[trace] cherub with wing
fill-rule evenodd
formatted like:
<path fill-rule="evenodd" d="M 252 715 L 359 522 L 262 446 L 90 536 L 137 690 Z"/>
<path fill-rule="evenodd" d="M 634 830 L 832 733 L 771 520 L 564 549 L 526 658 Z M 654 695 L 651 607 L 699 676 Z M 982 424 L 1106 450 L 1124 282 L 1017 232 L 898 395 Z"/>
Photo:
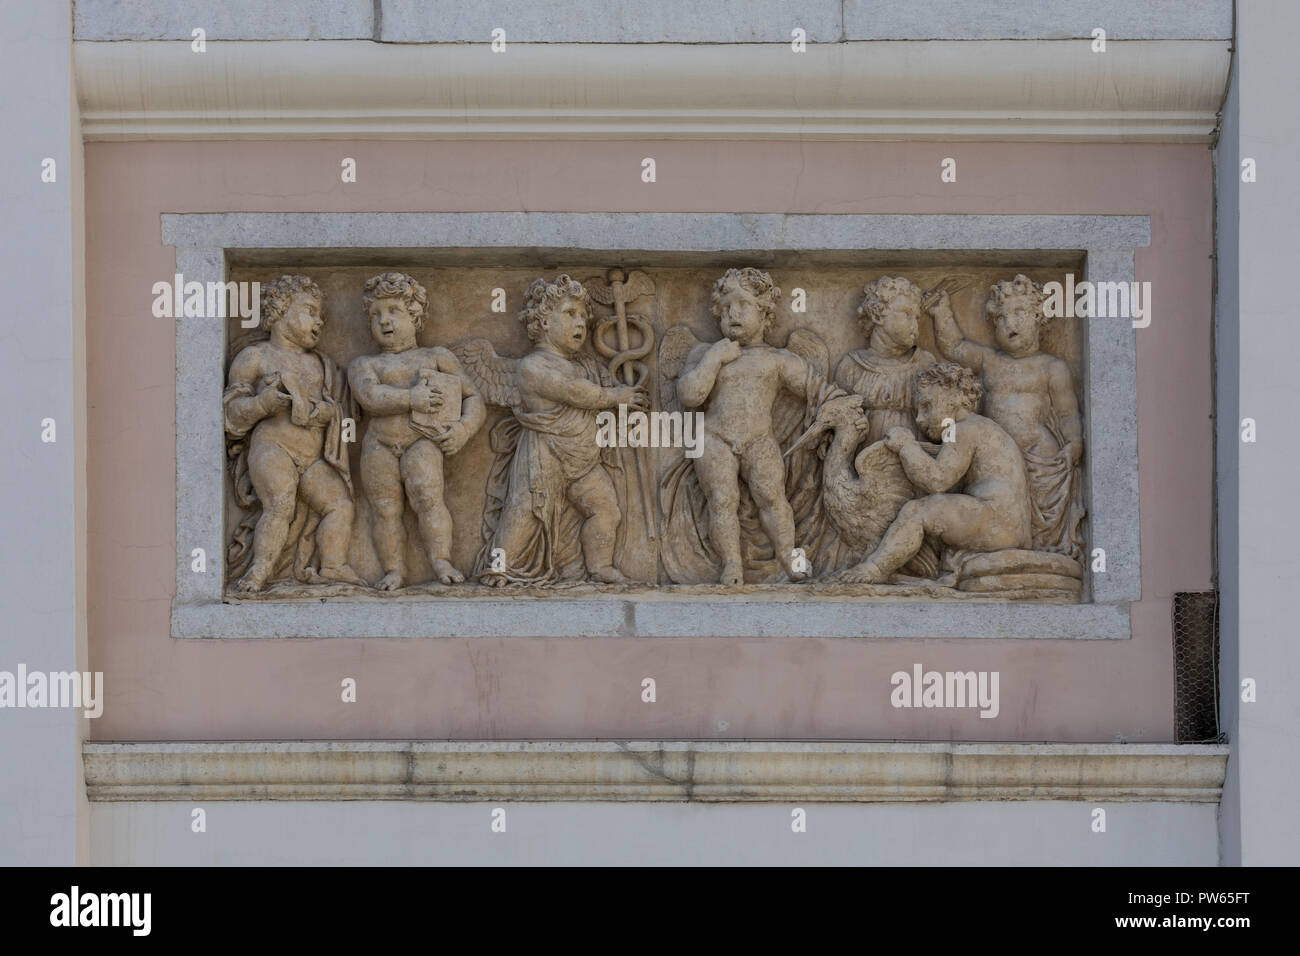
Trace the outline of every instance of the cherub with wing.
<path fill-rule="evenodd" d="M 496 458 L 487 481 L 482 544 L 473 575 L 488 586 L 543 585 L 589 577 L 600 583 L 619 583 L 626 579 L 614 562 L 622 519 L 617 479 L 596 440 L 597 411 L 622 405 L 643 410 L 649 402 L 644 388 L 613 384 L 606 369 L 584 348 L 588 340 L 589 304 L 585 288 L 565 274 L 550 282 L 539 278 L 529 286 L 520 319 L 534 348 L 520 360 L 500 357 L 487 340 L 477 339 L 451 347 L 463 369 L 489 403 L 512 408 L 513 415 L 494 426 L 489 439 Z"/>
<path fill-rule="evenodd" d="M 679 583 L 700 583 L 711 579 L 730 587 L 744 583 L 748 569 L 751 580 L 801 580 L 809 570 L 796 549 L 796 523 L 812 509 L 817 494 L 816 465 L 806 452 L 787 462 L 782 453 L 819 404 L 838 390 L 827 384 L 828 351 L 814 332 L 796 329 L 784 350 L 767 345 L 764 338 L 773 320 L 780 291 L 768 274 L 755 268 L 731 269 L 714 284 L 711 307 L 724 337 L 715 343 L 698 343 L 684 326 L 669 330 L 660 352 L 661 371 L 674 399 L 687 409 L 704 409 L 704 454 L 669 471 L 661 486 L 661 501 L 669 524 L 662 552 L 670 578 Z M 760 529 L 768 546 L 754 533 Z"/>

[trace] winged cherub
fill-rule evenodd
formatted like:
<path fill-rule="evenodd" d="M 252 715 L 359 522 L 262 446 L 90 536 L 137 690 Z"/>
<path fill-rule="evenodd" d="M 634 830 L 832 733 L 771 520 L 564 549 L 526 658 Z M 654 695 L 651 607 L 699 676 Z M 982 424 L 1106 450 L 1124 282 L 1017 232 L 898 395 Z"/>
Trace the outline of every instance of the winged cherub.
<path fill-rule="evenodd" d="M 491 446 L 497 457 L 488 478 L 483 530 L 484 543 L 472 572 L 482 582 L 491 586 L 548 584 L 588 577 L 602 583 L 618 583 L 627 579 L 615 565 L 616 542 L 622 518 L 619 494 L 596 439 L 598 410 L 625 406 L 644 410 L 649 400 L 644 388 L 614 384 L 597 359 L 588 350 L 589 298 L 582 284 L 562 274 L 553 281 L 538 278 L 528 288 L 520 319 L 534 348 L 518 361 L 500 356 L 486 339 L 477 339 L 451 347 L 463 369 L 490 403 L 511 408 L 513 414 L 491 430 Z"/>
<path fill-rule="evenodd" d="M 730 269 L 714 283 L 710 306 L 723 337 L 715 342 L 699 342 L 685 325 L 668 330 L 660 351 L 660 371 L 665 380 L 665 395 L 689 409 L 704 408 L 704 444 L 702 456 L 671 469 L 661 484 L 661 498 L 671 533 L 665 536 L 662 554 L 671 579 L 680 583 L 717 582 L 731 587 L 745 583 L 746 570 L 752 581 L 807 578 L 810 569 L 796 547 L 799 526 L 816 487 L 812 450 L 786 461 L 782 454 L 822 402 L 843 392 L 827 383 L 828 354 L 823 341 L 807 328 L 792 331 L 784 349 L 766 343 L 781 292 L 769 274 L 755 268 Z"/>

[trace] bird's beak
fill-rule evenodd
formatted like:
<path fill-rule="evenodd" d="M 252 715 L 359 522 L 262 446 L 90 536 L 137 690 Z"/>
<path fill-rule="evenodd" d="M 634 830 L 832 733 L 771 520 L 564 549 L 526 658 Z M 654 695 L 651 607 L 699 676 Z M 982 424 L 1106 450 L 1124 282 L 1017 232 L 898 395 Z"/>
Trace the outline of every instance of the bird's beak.
<path fill-rule="evenodd" d="M 823 422 L 815 421 L 787 450 L 783 455 L 783 458 L 787 458 L 799 449 L 815 440 L 827 431 L 827 425 Z"/>

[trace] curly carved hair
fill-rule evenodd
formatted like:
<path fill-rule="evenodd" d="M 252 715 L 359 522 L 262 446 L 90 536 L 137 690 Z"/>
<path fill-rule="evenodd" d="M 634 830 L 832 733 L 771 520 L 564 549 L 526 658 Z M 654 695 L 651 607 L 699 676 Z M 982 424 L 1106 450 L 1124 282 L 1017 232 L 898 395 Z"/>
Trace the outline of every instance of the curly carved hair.
<path fill-rule="evenodd" d="M 1027 298 L 1038 315 L 1038 327 L 1043 328 L 1051 324 L 1051 318 L 1045 314 L 1044 307 L 1046 296 L 1041 285 L 1022 274 L 1018 274 L 1011 280 L 1005 280 L 993 283 L 986 301 L 986 313 L 993 322 L 1003 315 L 1008 299 Z"/>
<path fill-rule="evenodd" d="M 427 292 L 421 284 L 409 275 L 398 272 L 388 272 L 368 279 L 365 284 L 363 294 L 363 310 L 368 316 L 371 303 L 382 298 L 402 298 L 408 313 L 412 316 L 414 327 L 418 331 L 423 329 L 427 303 Z"/>
<path fill-rule="evenodd" d="M 589 294 L 581 284 L 566 274 L 560 274 L 552 283 L 541 277 L 533 281 L 526 290 L 524 306 L 518 315 L 519 322 L 525 326 L 530 342 L 535 343 L 543 338 L 545 321 L 561 302 L 570 298 L 577 300 L 588 310 L 590 306 Z"/>
<path fill-rule="evenodd" d="M 770 326 L 775 316 L 777 303 L 781 296 L 781 290 L 775 283 L 770 274 L 753 267 L 746 267 L 741 269 L 729 268 L 724 275 L 715 281 L 711 294 L 711 312 L 715 319 L 721 319 L 723 297 L 730 291 L 738 289 L 745 292 L 755 298 L 761 308 L 766 324 Z"/>
<path fill-rule="evenodd" d="M 905 277 L 884 276 L 866 284 L 864 288 L 865 296 L 857 312 L 864 334 L 869 334 L 869 325 L 879 323 L 890 310 L 897 299 L 905 299 L 912 307 L 913 311 L 919 315 L 922 305 L 923 294 L 921 289 Z"/>
<path fill-rule="evenodd" d="M 305 292 L 310 294 L 320 302 L 324 300 L 323 292 L 312 279 L 306 276 L 283 275 L 278 279 L 260 286 L 260 315 L 262 328 L 269 332 L 278 320 L 284 317 L 294 295 Z"/>
<path fill-rule="evenodd" d="M 978 410 L 983 394 L 983 387 L 977 375 L 969 369 L 956 363 L 947 362 L 934 364 L 917 374 L 917 392 L 931 388 L 940 388 L 951 392 L 958 397 L 962 405 L 972 411 Z"/>

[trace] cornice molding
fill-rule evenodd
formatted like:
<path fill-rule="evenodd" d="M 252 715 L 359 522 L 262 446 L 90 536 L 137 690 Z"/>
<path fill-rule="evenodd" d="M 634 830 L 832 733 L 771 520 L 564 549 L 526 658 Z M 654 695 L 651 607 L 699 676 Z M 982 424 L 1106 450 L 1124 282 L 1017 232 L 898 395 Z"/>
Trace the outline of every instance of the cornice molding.
<path fill-rule="evenodd" d="M 90 801 L 302 800 L 545 801 L 851 802 L 868 803 L 1055 800 L 1110 802 L 1218 803 L 1224 780 L 1228 748 L 1220 745 L 1094 744 L 636 741 L 622 742 L 534 741 L 465 742 L 269 741 L 170 743 L 85 743 L 83 768 Z"/>
<path fill-rule="evenodd" d="M 1091 38 L 1098 25 L 1111 37 L 1134 39 L 1220 39 L 1232 36 L 1233 0 L 1012 0 L 824 0 L 711 0 L 706 5 L 694 0 L 495 0 L 490 3 L 467 3 L 462 0 L 331 0 L 328 4 L 306 0 L 224 0 L 216 5 L 198 0 L 151 0 L 147 3 L 127 3 L 122 0 L 77 0 L 74 7 L 75 40 L 190 40 L 193 27 L 203 26 L 209 40 L 368 39 L 396 43 L 487 43 L 494 29 L 504 30 L 511 43 L 791 43 L 792 28 L 803 28 L 809 42 L 880 40 Z"/>
<path fill-rule="evenodd" d="M 342 40 L 210 42 L 206 53 L 193 53 L 185 42 L 76 42 L 73 47 L 84 138 L 92 140 L 391 139 L 666 139 L 1144 141 L 1205 142 L 1213 133 L 1230 65 L 1228 40 L 1111 40 L 1103 54 L 1079 40 L 878 41 L 811 44 L 802 55 L 776 44 L 511 44 L 505 54 L 493 54 L 487 44 L 395 44 Z"/>

